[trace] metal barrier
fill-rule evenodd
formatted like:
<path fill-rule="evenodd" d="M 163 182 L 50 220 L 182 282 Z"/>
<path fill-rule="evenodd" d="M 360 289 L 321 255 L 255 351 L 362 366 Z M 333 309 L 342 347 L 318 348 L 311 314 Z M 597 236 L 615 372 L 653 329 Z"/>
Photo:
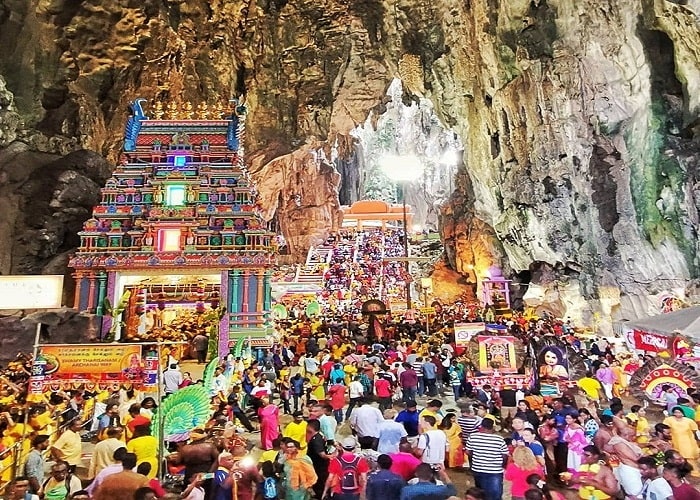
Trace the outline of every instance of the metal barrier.
<path fill-rule="evenodd" d="M 11 453 L 12 461 L 7 465 L 0 468 L 0 497 L 4 496 L 8 485 L 18 474 L 23 464 L 25 458 L 22 452 L 22 445 L 26 437 L 19 441 L 9 448 L 0 452 L 0 461 L 5 460 Z M 49 442 L 53 443 L 68 427 L 71 421 L 68 421 L 61 424 L 57 425 L 56 429 L 50 436 Z M 94 417 L 95 407 L 93 406 L 91 417 L 86 415 L 82 417 L 83 422 L 83 429 L 90 426 Z M 8 470 L 11 470 L 10 479 L 5 482 L 2 478 Z M 58 421 L 59 416 L 55 417 Z"/>
<path fill-rule="evenodd" d="M 19 441 L 11 447 L 0 452 L 0 461 L 4 461 L 9 456 L 13 457 L 10 463 L 0 469 L 0 495 L 4 495 L 7 486 L 17 474 L 17 470 L 19 466 L 20 453 L 22 444 L 23 442 Z M 5 482 L 2 478 L 8 470 L 11 470 L 10 480 Z"/>

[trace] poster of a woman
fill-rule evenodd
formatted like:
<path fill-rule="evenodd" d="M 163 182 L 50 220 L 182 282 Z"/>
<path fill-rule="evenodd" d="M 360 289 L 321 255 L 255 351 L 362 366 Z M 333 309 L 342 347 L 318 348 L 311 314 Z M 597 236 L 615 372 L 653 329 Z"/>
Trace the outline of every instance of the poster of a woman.
<path fill-rule="evenodd" d="M 568 379 L 569 377 L 566 358 L 564 351 L 560 348 L 556 346 L 545 346 L 540 352 L 538 357 L 539 365 L 539 376 L 541 379 L 556 380 Z"/>

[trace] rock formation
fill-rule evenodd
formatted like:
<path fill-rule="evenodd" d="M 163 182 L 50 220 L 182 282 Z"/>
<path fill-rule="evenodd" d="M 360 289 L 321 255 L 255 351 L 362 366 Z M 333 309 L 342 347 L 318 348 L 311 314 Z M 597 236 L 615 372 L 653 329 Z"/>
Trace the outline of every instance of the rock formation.
<path fill-rule="evenodd" d="M 341 179 L 333 164 L 324 158 L 321 150 L 314 148 L 313 141 L 289 154 L 281 156 L 268 163 L 253 176 L 260 198 L 261 203 L 266 210 L 264 217 L 270 221 L 275 215 L 279 223 L 279 228 L 285 238 L 289 252 L 299 262 L 306 258 L 306 253 L 311 246 L 317 246 L 323 243 L 330 233 L 338 231 L 342 222 L 342 213 L 339 202 L 338 191 Z"/>
<path fill-rule="evenodd" d="M 141 95 L 156 100 L 211 102 L 245 94 L 249 108 L 247 149 L 269 216 L 276 212 L 281 226 L 298 254 L 337 225 L 338 189 L 350 203 L 357 194 L 362 156 L 350 132 L 371 115 L 375 121 L 386 110 L 386 92 L 394 76 L 403 79 L 405 104 L 428 98 L 442 122 L 461 138 L 465 156 L 440 217 L 447 266 L 462 274 L 479 273 L 494 263 L 530 286 L 524 296 L 531 304 L 549 301 L 557 312 L 579 318 L 603 309 L 617 316 L 651 312 L 654 296 L 663 291 L 681 292 L 689 280 L 698 278 L 698 110 L 700 106 L 700 0 L 677 2 L 661 0 L 463 0 L 374 0 L 142 1 L 32 1 L 4 3 L 0 10 L 1 74 L 8 83 L 0 88 L 0 154 L 7 159 L 21 150 L 48 165 L 59 156 L 86 149 L 115 160 L 129 100 Z M 17 191 L 16 186 L 60 182 L 73 186 L 70 174 L 62 181 L 31 161 L 5 162 L 0 180 L 17 179 L 2 201 L 5 212 L 20 215 L 16 224 L 3 218 L 2 272 L 41 272 L 54 256 L 66 251 L 89 199 L 86 193 L 70 211 L 76 218 L 71 223 L 51 211 L 52 195 L 31 201 L 46 223 L 64 225 L 62 244 L 39 244 L 12 237 L 31 230 L 30 239 L 43 235 L 26 204 L 34 191 Z M 99 178 L 85 173 L 81 190 L 97 189 Z M 271 182 L 284 176 L 292 181 Z"/>

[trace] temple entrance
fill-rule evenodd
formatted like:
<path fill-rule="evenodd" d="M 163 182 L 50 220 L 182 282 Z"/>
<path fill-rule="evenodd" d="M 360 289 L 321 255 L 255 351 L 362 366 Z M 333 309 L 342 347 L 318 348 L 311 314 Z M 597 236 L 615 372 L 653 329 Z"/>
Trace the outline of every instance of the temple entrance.
<path fill-rule="evenodd" d="M 217 331 L 221 317 L 221 274 L 214 272 L 206 274 L 198 273 L 149 276 L 140 273 L 136 274 L 120 273 L 117 278 L 117 297 L 122 297 L 124 307 L 120 324 L 115 337 L 124 342 L 189 342 L 198 334 L 209 336 Z M 183 355 L 187 355 L 187 345 L 183 345 L 184 350 Z"/>

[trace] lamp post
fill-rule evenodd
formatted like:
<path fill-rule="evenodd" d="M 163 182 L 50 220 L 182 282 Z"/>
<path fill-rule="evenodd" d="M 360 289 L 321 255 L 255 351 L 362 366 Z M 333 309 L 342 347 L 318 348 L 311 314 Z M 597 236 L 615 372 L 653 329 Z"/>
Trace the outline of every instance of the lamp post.
<path fill-rule="evenodd" d="M 408 234 L 406 198 L 406 188 L 409 183 L 417 179 L 423 173 L 423 166 L 415 156 L 385 155 L 380 160 L 380 165 L 383 171 L 388 178 L 401 185 L 402 191 L 403 219 L 403 228 L 404 232 L 403 241 L 403 246 L 405 261 L 405 273 L 406 279 L 405 284 L 406 304 L 407 310 L 412 309 L 411 288 L 410 282 Z"/>
<path fill-rule="evenodd" d="M 432 289 L 432 278 L 428 277 L 423 277 L 425 278 L 421 278 L 421 286 L 423 293 L 423 301 L 425 310 L 426 324 L 426 335 L 429 336 L 430 334 L 430 319 L 431 314 L 430 312 L 430 306 L 428 302 L 428 296 Z"/>

